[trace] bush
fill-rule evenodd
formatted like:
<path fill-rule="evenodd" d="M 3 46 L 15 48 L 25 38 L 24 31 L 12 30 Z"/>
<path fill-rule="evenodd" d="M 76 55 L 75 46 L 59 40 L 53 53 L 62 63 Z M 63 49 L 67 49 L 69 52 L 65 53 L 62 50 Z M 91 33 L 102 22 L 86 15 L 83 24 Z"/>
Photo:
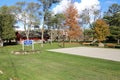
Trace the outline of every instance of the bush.
<path fill-rule="evenodd" d="M 120 48 L 120 45 L 116 45 L 115 48 Z"/>
<path fill-rule="evenodd" d="M 107 47 L 110 48 L 115 48 L 116 45 L 111 43 L 108 43 L 104 45 Z"/>

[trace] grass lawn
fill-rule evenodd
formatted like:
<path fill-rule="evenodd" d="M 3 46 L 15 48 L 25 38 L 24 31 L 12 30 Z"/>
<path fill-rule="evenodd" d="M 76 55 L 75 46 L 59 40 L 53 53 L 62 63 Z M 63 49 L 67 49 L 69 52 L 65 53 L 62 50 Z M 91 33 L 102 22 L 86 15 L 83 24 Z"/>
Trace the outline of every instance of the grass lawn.
<path fill-rule="evenodd" d="M 48 52 L 47 49 L 60 48 L 56 43 L 52 45 L 48 44 L 44 44 L 44 48 L 41 48 L 40 45 L 35 45 L 35 49 L 40 50 L 41 50 L 41 53 L 35 54 L 19 55 L 11 54 L 11 51 L 19 50 L 21 49 L 21 45 L 9 46 L 5 46 L 7 47 L 0 48 L 0 71 L 4 72 L 2 73 L 4 74 L 0 73 L 0 80 L 8 80 L 11 78 L 17 78 L 13 80 L 120 80 L 120 62 L 108 61 L 109 60 L 96 59 L 79 56 L 73 55 L 64 54 L 60 54 L 55 52 Z M 80 45 L 72 44 L 72 46 L 78 46 Z M 71 45 L 67 44 L 66 47 L 68 47 Z"/>

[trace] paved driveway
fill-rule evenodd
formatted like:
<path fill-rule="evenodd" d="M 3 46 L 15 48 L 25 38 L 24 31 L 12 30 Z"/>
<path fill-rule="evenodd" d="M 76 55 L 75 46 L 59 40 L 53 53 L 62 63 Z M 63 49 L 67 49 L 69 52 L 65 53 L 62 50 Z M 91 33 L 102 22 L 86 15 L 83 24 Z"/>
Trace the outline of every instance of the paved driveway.
<path fill-rule="evenodd" d="M 97 58 L 111 60 L 116 61 L 120 61 L 120 49 L 115 49 L 103 48 L 99 48 L 85 47 L 77 47 L 73 48 L 69 48 L 55 49 L 53 49 L 48 51 L 59 52 L 69 54 L 79 55 L 84 56 Z"/>

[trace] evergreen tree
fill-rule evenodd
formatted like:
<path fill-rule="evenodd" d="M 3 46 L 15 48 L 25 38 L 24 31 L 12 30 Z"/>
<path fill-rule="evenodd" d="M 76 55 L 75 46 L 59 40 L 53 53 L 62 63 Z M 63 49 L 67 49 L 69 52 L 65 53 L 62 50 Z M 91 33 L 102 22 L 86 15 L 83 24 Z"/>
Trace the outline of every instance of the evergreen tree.
<path fill-rule="evenodd" d="M 9 7 L 5 6 L 2 6 L 0 9 L 0 41 L 2 44 L 3 40 L 9 40 L 10 42 L 11 39 L 15 39 L 15 32 L 13 28 L 13 26 L 15 22 L 15 18 L 14 17 L 10 12 L 10 11 Z"/>
<path fill-rule="evenodd" d="M 111 38 L 115 38 L 113 39 L 117 40 L 118 44 L 120 43 L 120 30 L 119 32 L 120 28 L 120 5 L 118 4 L 112 4 L 109 8 L 107 12 L 106 12 L 104 16 L 104 20 L 109 24 L 110 28 L 110 33 L 111 33 L 109 37 L 109 40 Z"/>
<path fill-rule="evenodd" d="M 4 40 L 10 40 L 15 38 L 15 32 L 13 28 L 14 23 L 14 19 L 13 15 L 0 14 L 0 21 L 1 31 L 2 29 L 1 34 L 1 38 Z"/>

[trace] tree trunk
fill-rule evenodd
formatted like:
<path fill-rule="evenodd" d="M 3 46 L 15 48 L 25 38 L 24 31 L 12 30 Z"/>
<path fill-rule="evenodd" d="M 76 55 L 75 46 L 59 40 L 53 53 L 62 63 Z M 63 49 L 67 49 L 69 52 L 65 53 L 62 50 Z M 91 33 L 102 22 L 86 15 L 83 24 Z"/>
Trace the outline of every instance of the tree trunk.
<path fill-rule="evenodd" d="M 29 34 L 27 32 L 26 37 L 28 41 L 29 39 Z"/>
<path fill-rule="evenodd" d="M 0 46 L 3 47 L 3 41 L 0 37 Z"/>
<path fill-rule="evenodd" d="M 71 38 L 69 38 L 69 42 L 71 45 L 72 40 L 71 42 Z"/>
<path fill-rule="evenodd" d="M 29 38 L 29 34 L 26 28 L 26 23 L 24 23 L 25 34 L 28 41 Z"/>
<path fill-rule="evenodd" d="M 118 39 L 117 42 L 117 44 L 120 44 L 120 39 Z"/>
<path fill-rule="evenodd" d="M 42 40 L 41 47 L 43 47 L 44 37 L 44 31 L 42 27 L 42 39 L 41 37 Z"/>
<path fill-rule="evenodd" d="M 65 46 L 65 35 L 63 35 L 63 49 Z"/>
<path fill-rule="evenodd" d="M 53 41 L 52 33 L 52 29 L 51 31 L 51 35 L 50 33 L 51 37 L 50 35 L 50 42 L 52 46 L 52 39 Z"/>

